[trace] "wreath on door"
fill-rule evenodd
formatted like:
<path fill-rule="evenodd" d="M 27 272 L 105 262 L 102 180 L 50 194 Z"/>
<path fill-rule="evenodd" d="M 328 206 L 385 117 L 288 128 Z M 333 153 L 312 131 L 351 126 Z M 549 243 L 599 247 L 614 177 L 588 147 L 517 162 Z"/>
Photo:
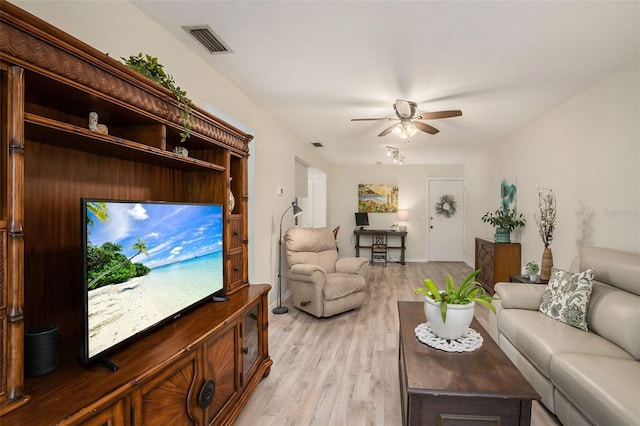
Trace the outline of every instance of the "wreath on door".
<path fill-rule="evenodd" d="M 456 203 L 455 199 L 453 195 L 444 194 L 440 198 L 438 202 L 436 202 L 435 207 L 436 214 L 443 216 L 447 218 L 454 216 L 457 210 Z"/>

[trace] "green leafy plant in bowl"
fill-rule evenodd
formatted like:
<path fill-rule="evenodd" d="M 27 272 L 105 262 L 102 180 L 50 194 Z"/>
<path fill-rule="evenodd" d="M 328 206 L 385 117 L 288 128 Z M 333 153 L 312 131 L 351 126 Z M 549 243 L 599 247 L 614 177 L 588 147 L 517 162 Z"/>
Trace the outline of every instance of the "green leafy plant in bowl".
<path fill-rule="evenodd" d="M 446 322 L 447 306 L 451 304 L 463 305 L 473 302 L 477 302 L 483 304 L 495 313 L 495 308 L 490 302 L 497 299 L 488 294 L 479 282 L 475 281 L 475 277 L 479 274 L 480 270 L 476 270 L 468 275 L 459 286 L 456 286 L 453 277 L 449 274 L 444 281 L 446 287 L 443 291 L 439 289 L 432 279 L 425 279 L 423 286 L 416 289 L 415 294 L 422 294 L 436 302 L 440 302 L 440 310 L 443 322 Z"/>
<path fill-rule="evenodd" d="M 187 95 L 186 91 L 177 86 L 172 76 L 164 71 L 163 65 L 159 63 L 157 58 L 147 54 L 140 53 L 136 56 L 131 56 L 128 58 L 121 58 L 128 67 L 142 74 L 166 88 L 170 90 L 175 96 L 181 111 L 181 120 L 183 127 L 183 132 L 180 133 L 181 138 L 180 142 L 183 143 L 190 136 L 189 132 L 192 126 L 192 112 L 191 107 L 192 101 Z"/>
<path fill-rule="evenodd" d="M 530 274 L 532 274 L 537 275 L 539 271 L 539 266 L 535 261 L 531 261 L 526 264 L 526 267 Z"/>

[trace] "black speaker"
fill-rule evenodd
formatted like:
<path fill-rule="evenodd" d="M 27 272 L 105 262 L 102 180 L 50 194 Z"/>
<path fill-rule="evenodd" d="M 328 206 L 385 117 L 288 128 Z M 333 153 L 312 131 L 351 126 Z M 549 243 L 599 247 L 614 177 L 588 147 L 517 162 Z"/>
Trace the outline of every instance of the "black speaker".
<path fill-rule="evenodd" d="M 56 325 L 48 325 L 25 332 L 24 347 L 24 372 L 25 376 L 31 377 L 43 375 L 52 372 L 58 367 L 59 357 L 59 327 Z"/>

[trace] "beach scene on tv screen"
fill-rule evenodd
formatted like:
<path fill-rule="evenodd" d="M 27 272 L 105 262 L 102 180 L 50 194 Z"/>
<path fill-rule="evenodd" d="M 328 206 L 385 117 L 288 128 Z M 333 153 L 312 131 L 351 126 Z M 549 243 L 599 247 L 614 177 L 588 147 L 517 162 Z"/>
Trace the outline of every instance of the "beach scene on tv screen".
<path fill-rule="evenodd" d="M 89 344 L 87 356 L 90 358 L 188 307 L 221 289 L 223 285 L 222 254 L 222 210 L 220 205 L 203 205 L 88 201 L 86 205 L 87 239 L 86 259 L 87 263 L 88 340 Z"/>

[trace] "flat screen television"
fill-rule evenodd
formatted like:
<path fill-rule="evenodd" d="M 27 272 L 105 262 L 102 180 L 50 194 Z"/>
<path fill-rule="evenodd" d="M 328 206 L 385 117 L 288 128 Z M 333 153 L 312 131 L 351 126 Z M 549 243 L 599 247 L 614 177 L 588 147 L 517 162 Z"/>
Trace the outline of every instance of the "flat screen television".
<path fill-rule="evenodd" d="M 221 205 L 90 199 L 81 199 L 84 291 L 84 334 L 81 362 L 86 363 L 105 358 L 108 352 L 167 321 L 174 319 L 205 301 L 223 293 L 223 222 Z"/>
<path fill-rule="evenodd" d="M 356 212 L 355 215 L 356 226 L 358 226 L 362 228 L 369 225 L 368 213 L 366 212 Z"/>

